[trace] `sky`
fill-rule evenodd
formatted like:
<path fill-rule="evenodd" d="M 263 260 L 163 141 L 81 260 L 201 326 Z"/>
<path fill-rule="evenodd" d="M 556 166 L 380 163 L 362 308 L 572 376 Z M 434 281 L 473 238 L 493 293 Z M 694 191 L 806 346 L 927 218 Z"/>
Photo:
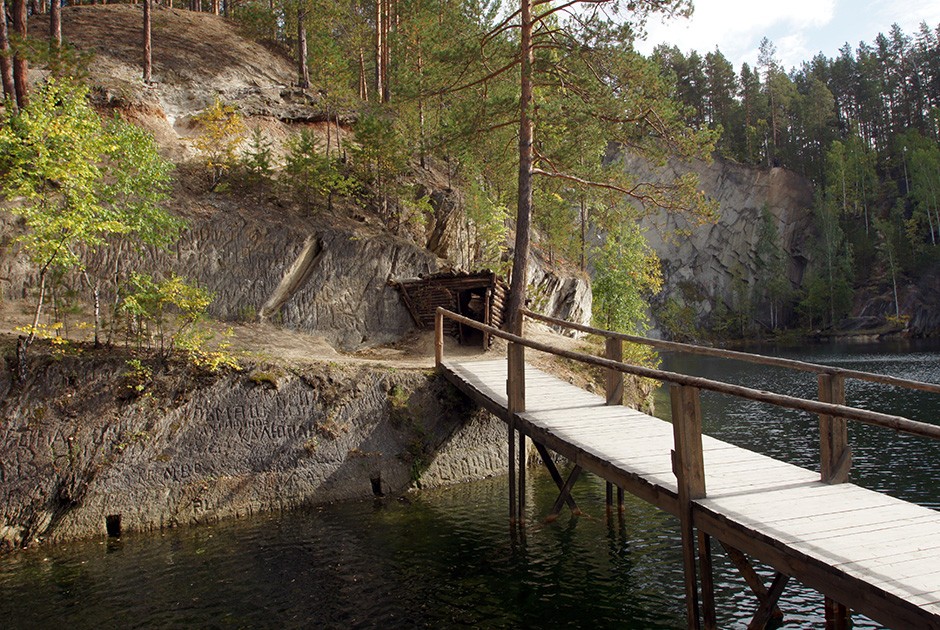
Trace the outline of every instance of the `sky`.
<path fill-rule="evenodd" d="M 718 47 L 739 72 L 743 61 L 754 67 L 760 42 L 765 35 L 775 44 L 779 58 L 786 70 L 799 66 L 820 51 L 828 57 L 837 57 L 839 49 L 848 41 L 855 50 L 861 40 L 871 44 L 879 32 L 888 33 L 893 23 L 898 23 L 906 34 L 914 36 L 923 20 L 934 30 L 940 23 L 940 0 L 693 0 L 695 9 L 692 19 L 677 18 L 664 24 L 655 16 L 647 24 L 648 38 L 636 44 L 639 51 L 647 55 L 659 43 L 675 44 L 686 53 L 696 50 L 703 55 Z"/>

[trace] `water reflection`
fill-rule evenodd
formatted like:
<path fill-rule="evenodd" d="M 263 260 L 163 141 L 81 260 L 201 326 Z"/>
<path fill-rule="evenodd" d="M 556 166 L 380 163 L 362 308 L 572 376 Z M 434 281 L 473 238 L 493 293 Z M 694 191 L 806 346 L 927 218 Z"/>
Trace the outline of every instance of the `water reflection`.
<path fill-rule="evenodd" d="M 0 558 L 0 617 L 5 628 L 182 627 L 391 628 L 442 627 L 509 628 L 536 626 L 644 629 L 685 627 L 682 566 L 675 519 L 627 495 L 623 514 L 606 519 L 604 482 L 584 474 L 573 493 L 586 516 L 542 522 L 558 494 L 549 475 L 532 469 L 527 490 L 528 522 L 524 535 L 510 536 L 506 478 L 495 479 L 429 492 L 404 500 L 344 504 L 152 535 L 128 535 L 119 542 L 91 542 L 33 550 Z M 816 418 L 708 394 L 703 399 L 707 433 L 804 466 L 817 466 Z M 858 426 L 850 433 L 855 454 L 854 480 L 937 508 L 937 447 L 927 441 Z M 797 395 L 816 396 L 814 377 L 707 359 L 666 356 L 664 367 Z M 816 348 L 800 358 L 938 381 L 938 353 L 913 347 L 913 355 L 879 354 L 867 347 L 832 350 Z M 717 544 L 715 572 L 720 628 L 745 628 L 757 603 Z M 848 388 L 851 401 L 862 406 L 898 411 L 919 419 L 938 418 L 938 401 L 863 385 Z M 788 628 L 822 627 L 822 597 L 792 581 L 781 602 Z M 856 618 L 855 628 L 878 627 L 868 620 Z M 658 410 L 668 412 L 668 402 L 660 400 Z M 769 583 L 770 571 L 759 569 Z"/>

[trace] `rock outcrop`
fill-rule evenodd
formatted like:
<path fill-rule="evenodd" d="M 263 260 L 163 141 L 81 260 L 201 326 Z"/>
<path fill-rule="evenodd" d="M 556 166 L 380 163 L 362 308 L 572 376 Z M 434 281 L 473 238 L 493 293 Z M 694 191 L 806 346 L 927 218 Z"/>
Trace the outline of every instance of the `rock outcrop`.
<path fill-rule="evenodd" d="M 58 360 L 37 354 L 30 367 L 31 378 L 22 386 L 11 386 L 8 371 L 3 371 L 0 442 L 0 547 L 105 534 L 109 518 L 127 532 L 206 522 L 273 509 L 399 492 L 413 485 L 431 486 L 470 480 L 506 471 L 505 426 L 501 421 L 477 410 L 446 382 L 421 371 L 323 365 L 290 370 L 262 365 L 243 373 L 199 377 L 180 365 L 163 370 L 156 364 L 133 369 L 116 357 L 70 357 Z"/>
<path fill-rule="evenodd" d="M 718 159 L 709 164 L 703 162 L 685 163 L 673 160 L 665 168 L 655 168 L 648 162 L 628 154 L 624 160 L 624 167 L 638 179 L 649 181 L 667 181 L 690 170 L 699 176 L 702 191 L 719 203 L 719 215 L 716 223 L 700 225 L 683 216 L 668 214 L 654 214 L 643 220 L 646 237 L 663 262 L 665 287 L 664 295 L 693 306 L 703 323 L 720 304 L 732 308 L 732 286 L 736 277 L 753 287 L 757 269 L 756 252 L 762 212 L 765 207 L 774 218 L 786 260 L 787 275 L 794 288 L 800 287 L 809 259 L 806 244 L 812 233 L 811 209 L 813 202 L 812 184 L 803 177 L 781 168 L 757 169 Z"/>

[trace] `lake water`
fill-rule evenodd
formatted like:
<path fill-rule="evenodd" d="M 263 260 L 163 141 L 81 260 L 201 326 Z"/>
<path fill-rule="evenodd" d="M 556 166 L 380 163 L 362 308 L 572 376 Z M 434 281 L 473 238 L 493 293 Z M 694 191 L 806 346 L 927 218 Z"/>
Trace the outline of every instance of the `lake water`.
<path fill-rule="evenodd" d="M 191 627 L 440 628 L 448 627 L 507 628 L 542 626 L 597 628 L 683 628 L 682 567 L 676 520 L 628 496 L 623 517 L 605 518 L 603 481 L 591 476 L 581 477 L 574 494 L 586 516 L 541 522 L 556 496 L 550 477 L 532 468 L 527 491 L 530 520 L 523 536 L 509 531 L 506 478 L 488 480 L 397 499 L 342 504 L 152 535 L 130 535 L 119 541 L 93 541 L 36 549 L 0 557 L 0 626 L 7 628 Z M 853 481 L 935 508 L 940 507 L 940 450 L 930 442 L 868 427 L 852 426 Z M 706 433 L 804 466 L 817 466 L 816 419 L 704 393 L 703 410 Z M 934 343 L 867 346 L 824 346 L 797 351 L 763 347 L 759 351 L 940 383 L 940 346 Z M 813 398 L 816 390 L 814 376 L 703 358 L 666 356 L 663 367 Z M 851 383 L 848 388 L 848 402 L 935 423 L 940 416 L 940 398 Z M 719 624 L 723 628 L 744 628 L 756 603 L 724 557 L 715 553 Z M 792 581 L 782 600 L 787 629 L 821 627 L 822 597 Z M 856 628 L 879 627 L 856 616 Z M 660 396 L 659 410 L 669 412 L 665 396 Z"/>

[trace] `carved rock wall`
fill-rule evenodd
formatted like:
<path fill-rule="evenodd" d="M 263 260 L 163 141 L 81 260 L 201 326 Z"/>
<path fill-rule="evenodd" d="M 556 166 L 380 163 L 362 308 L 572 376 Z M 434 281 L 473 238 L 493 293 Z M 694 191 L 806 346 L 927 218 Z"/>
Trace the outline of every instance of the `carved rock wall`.
<path fill-rule="evenodd" d="M 418 371 L 323 366 L 288 372 L 273 368 L 255 368 L 250 373 L 198 378 L 179 367 L 161 373 L 139 397 L 131 397 L 124 363 L 117 359 L 64 359 L 56 362 L 38 355 L 30 368 L 34 376 L 22 387 L 11 387 L 8 373 L 3 376 L 2 424 L 0 436 L 0 546 L 104 535 L 108 516 L 119 515 L 124 532 L 208 522 L 268 510 L 403 491 L 411 485 L 431 486 L 470 480 L 506 471 L 504 423 L 479 411 L 446 382 Z"/>

